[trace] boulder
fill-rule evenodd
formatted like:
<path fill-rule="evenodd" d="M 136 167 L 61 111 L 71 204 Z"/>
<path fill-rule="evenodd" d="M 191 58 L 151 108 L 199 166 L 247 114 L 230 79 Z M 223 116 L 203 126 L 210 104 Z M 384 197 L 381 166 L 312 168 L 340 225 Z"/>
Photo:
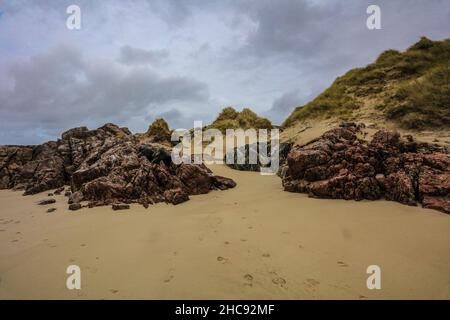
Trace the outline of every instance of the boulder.
<path fill-rule="evenodd" d="M 41 200 L 36 204 L 40 205 L 47 205 L 51 204 L 56 203 L 56 200 L 52 198 L 48 198 L 50 199 L 45 199 Z"/>
<path fill-rule="evenodd" d="M 73 203 L 69 205 L 69 210 L 74 211 L 78 210 L 82 208 L 82 205 L 79 203 Z"/>
<path fill-rule="evenodd" d="M 81 208 L 80 201 L 88 201 L 89 207 L 122 203 L 139 203 L 145 206 L 164 201 L 175 204 L 188 200 L 190 194 L 203 194 L 215 189 L 224 190 L 236 186 L 233 180 L 222 177 L 215 177 L 205 165 L 187 164 L 175 165 L 171 160 L 170 150 L 164 148 L 144 145 L 127 129 L 109 123 L 95 130 L 89 130 L 84 127 L 70 129 L 62 134 L 62 139 L 45 143 L 37 146 L 0 146 L 0 189 L 24 190 L 24 196 L 48 190 L 54 190 L 54 194 L 64 193 L 64 186 L 70 184 L 71 191 L 67 191 L 63 194 L 68 197 L 68 203 L 72 209 Z"/>
<path fill-rule="evenodd" d="M 296 145 L 292 148 L 287 157 L 287 167 L 283 170 L 282 179 L 283 186 L 285 191 L 308 193 L 311 197 L 362 200 L 362 199 L 373 200 L 383 198 L 409 205 L 416 205 L 420 202 L 425 207 L 450 213 L 450 156 L 445 148 L 429 144 L 417 142 L 409 135 L 402 139 L 398 133 L 381 130 L 375 133 L 371 142 L 357 138 L 358 125 L 346 124 L 339 128 L 328 131 L 318 138 L 303 146 Z"/>
<path fill-rule="evenodd" d="M 119 203 L 114 203 L 113 205 L 112 203 L 112 208 L 114 211 L 121 210 L 125 210 L 130 209 L 130 205 L 129 204 Z"/>
<path fill-rule="evenodd" d="M 181 188 L 174 188 L 176 189 L 172 189 L 164 191 L 164 197 L 166 201 L 175 205 L 176 205 L 189 200 L 189 196 L 187 192 Z"/>

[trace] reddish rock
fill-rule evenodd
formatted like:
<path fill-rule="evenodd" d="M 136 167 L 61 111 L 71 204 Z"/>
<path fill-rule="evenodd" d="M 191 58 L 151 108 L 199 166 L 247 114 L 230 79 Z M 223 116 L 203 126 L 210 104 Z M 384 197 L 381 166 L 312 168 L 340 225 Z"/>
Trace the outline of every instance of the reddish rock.
<path fill-rule="evenodd" d="M 56 189 L 54 192 L 55 195 L 60 195 L 63 191 L 64 193 L 65 188 L 63 187 Z"/>
<path fill-rule="evenodd" d="M 184 190 L 180 188 L 175 188 L 177 189 L 172 189 L 164 191 L 164 197 L 166 201 L 175 205 L 176 205 L 189 200 L 189 196 L 187 192 Z"/>
<path fill-rule="evenodd" d="M 78 208 L 81 201 L 88 201 L 89 207 L 122 203 L 139 203 L 145 206 L 164 201 L 176 204 L 189 200 L 189 194 L 202 194 L 214 189 L 226 190 L 237 185 L 231 179 L 215 176 L 205 165 L 189 164 L 176 165 L 171 162 L 170 151 L 163 148 L 140 145 L 138 139 L 127 130 L 112 124 L 107 124 L 95 130 L 89 130 L 84 127 L 76 128 L 66 131 L 58 141 L 53 141 L 37 146 L 0 146 L 0 189 L 12 188 L 16 190 L 24 190 L 26 195 L 56 188 L 55 195 L 64 192 L 64 185 L 70 184 L 72 190 L 65 193 L 72 208 Z"/>
<path fill-rule="evenodd" d="M 363 200 L 361 199 L 375 200 L 383 197 L 387 199 L 410 205 L 416 205 L 419 201 L 426 207 L 450 213 L 450 156 L 447 150 L 441 147 L 424 143 L 417 143 L 410 135 L 402 139 L 399 134 L 381 130 L 376 133 L 370 143 L 357 138 L 358 127 L 347 125 L 342 128 L 333 129 L 325 133 L 320 137 L 303 146 L 294 146 L 289 153 L 287 159 L 287 169 L 283 170 L 282 180 L 285 191 L 307 193 L 312 197 Z"/>
<path fill-rule="evenodd" d="M 445 213 L 450 213 L 450 200 L 448 196 L 444 197 L 429 196 L 425 196 L 422 201 L 423 207 L 437 210 L 441 211 Z"/>
<path fill-rule="evenodd" d="M 217 188 L 221 190 L 225 190 L 230 188 L 234 188 L 236 185 L 236 181 L 235 183 L 232 179 L 220 176 L 213 176 L 213 185 Z"/>

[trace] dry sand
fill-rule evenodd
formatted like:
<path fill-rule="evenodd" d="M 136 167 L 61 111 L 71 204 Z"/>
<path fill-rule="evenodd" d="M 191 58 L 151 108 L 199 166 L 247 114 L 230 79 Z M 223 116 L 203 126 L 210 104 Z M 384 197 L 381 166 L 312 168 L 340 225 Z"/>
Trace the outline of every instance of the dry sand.
<path fill-rule="evenodd" d="M 0 299 L 57 299 L 115 299 L 120 298 L 159 299 L 297 299 L 349 298 L 354 299 L 403 298 L 450 299 L 450 216 L 434 211 L 385 201 L 367 202 L 311 199 L 304 195 L 282 192 L 280 179 L 275 176 L 262 176 L 258 173 L 235 171 L 223 166 L 213 166 L 215 173 L 233 178 L 239 183 L 235 189 L 191 197 L 191 200 L 178 206 L 159 204 L 146 209 L 137 205 L 126 211 L 113 211 L 108 207 L 68 211 L 65 197 L 57 195 L 56 212 L 46 213 L 47 207 L 34 204 L 47 193 L 23 197 L 21 193 L 8 190 L 0 191 Z M 366 286 L 366 268 L 371 264 L 380 265 L 382 274 L 381 290 L 368 290 Z M 81 267 L 81 290 L 66 290 L 66 268 L 73 263 Z"/>

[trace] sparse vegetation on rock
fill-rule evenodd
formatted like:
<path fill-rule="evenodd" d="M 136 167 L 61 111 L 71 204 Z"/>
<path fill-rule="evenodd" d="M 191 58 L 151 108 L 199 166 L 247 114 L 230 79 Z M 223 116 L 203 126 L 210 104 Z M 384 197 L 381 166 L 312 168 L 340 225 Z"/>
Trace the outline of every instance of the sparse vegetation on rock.
<path fill-rule="evenodd" d="M 221 112 L 217 118 L 206 128 L 215 128 L 219 130 L 224 133 L 226 129 L 235 129 L 240 128 L 245 130 L 250 128 L 259 129 L 272 129 L 272 123 L 267 119 L 259 116 L 254 112 L 248 108 L 244 108 L 242 111 L 238 112 L 232 107 L 225 107 Z"/>
<path fill-rule="evenodd" d="M 171 140 L 171 131 L 167 123 L 164 119 L 160 118 L 157 118 L 149 127 L 147 131 L 142 136 L 142 138 L 147 139 L 148 139 L 149 142 L 166 143 L 170 144 Z"/>

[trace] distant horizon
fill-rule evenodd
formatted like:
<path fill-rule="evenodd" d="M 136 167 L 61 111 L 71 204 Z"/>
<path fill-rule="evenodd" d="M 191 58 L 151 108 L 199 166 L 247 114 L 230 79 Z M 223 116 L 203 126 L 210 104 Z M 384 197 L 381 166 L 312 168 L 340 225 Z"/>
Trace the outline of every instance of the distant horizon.
<path fill-rule="evenodd" d="M 404 50 L 424 36 L 434 40 L 443 40 L 450 36 L 449 6 L 443 1 L 413 1 L 407 4 L 390 1 L 378 1 L 382 15 L 381 30 L 368 30 L 366 25 L 368 1 L 333 1 L 312 3 L 308 1 L 232 1 L 228 3 L 191 1 L 180 4 L 173 1 L 140 1 L 126 4 L 119 1 L 98 2 L 78 1 L 81 11 L 81 30 L 66 29 L 67 9 L 71 1 L 40 3 L 25 1 L 5 1 L 0 6 L 0 53 L 2 57 L 0 64 L 0 144 L 36 144 L 56 139 L 67 129 L 82 126 L 94 129 L 106 123 L 113 123 L 137 133 L 145 132 L 152 120 L 163 117 L 172 129 L 183 128 L 197 119 L 210 124 L 224 107 L 232 106 L 239 110 L 246 107 L 279 125 L 295 107 L 305 104 L 329 86 L 338 77 L 354 67 L 362 67 L 374 61 L 379 54 L 388 49 Z M 413 17 L 415 23 L 406 23 Z"/>

